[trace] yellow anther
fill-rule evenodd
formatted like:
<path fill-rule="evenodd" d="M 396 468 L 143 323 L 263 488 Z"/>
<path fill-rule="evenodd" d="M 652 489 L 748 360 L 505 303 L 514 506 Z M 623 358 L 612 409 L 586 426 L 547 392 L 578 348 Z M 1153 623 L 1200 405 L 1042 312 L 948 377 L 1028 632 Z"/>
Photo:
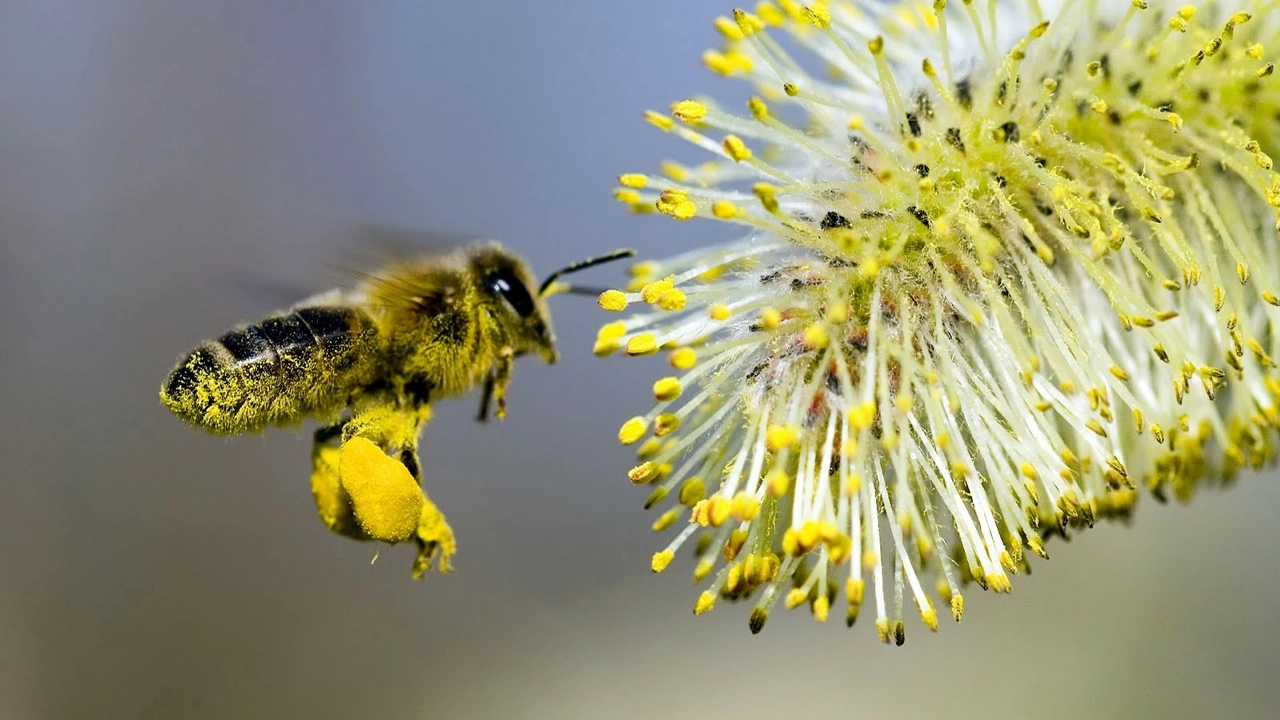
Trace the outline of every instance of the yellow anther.
<path fill-rule="evenodd" d="M 613 289 L 609 289 L 601 293 L 598 298 L 598 303 L 601 308 L 607 311 L 614 312 L 621 312 L 627 307 L 628 303 L 625 292 Z"/>
<path fill-rule="evenodd" d="M 675 556 L 673 550 L 664 550 L 654 554 L 651 561 L 651 568 L 654 573 L 659 573 L 666 569 Z"/>
<path fill-rule="evenodd" d="M 630 275 L 638 279 L 645 278 L 656 274 L 659 266 L 656 262 L 647 260 L 636 263 L 629 268 Z"/>
<path fill-rule="evenodd" d="M 1246 264 L 1241 262 L 1242 263 L 1237 263 L 1236 268 L 1237 276 L 1239 281 L 1242 285 L 1247 283 L 1250 277 L 1250 269 Z"/>
<path fill-rule="evenodd" d="M 726 220 L 736 218 L 741 212 L 734 203 L 726 200 L 718 200 L 713 203 L 711 209 L 714 216 L 719 219 Z"/>
<path fill-rule="evenodd" d="M 730 158 L 736 162 L 740 162 L 752 157 L 752 152 L 738 136 L 730 134 L 726 136 L 723 141 L 723 148 Z"/>
<path fill-rule="evenodd" d="M 846 322 L 849 316 L 849 310 L 848 306 L 842 303 L 833 303 L 826 308 L 824 315 L 831 323 L 838 324 Z"/>
<path fill-rule="evenodd" d="M 676 162 L 669 160 L 665 160 L 660 163 L 660 169 L 663 174 L 672 179 L 678 182 L 682 182 L 688 178 L 689 172 L 687 168 Z"/>
<path fill-rule="evenodd" d="M 865 581 L 860 578 L 849 577 L 846 582 L 846 599 L 851 606 L 857 606 L 861 605 L 864 599 L 865 589 Z"/>
<path fill-rule="evenodd" d="M 1271 305 L 1276 306 L 1280 306 L 1280 299 L 1273 293 L 1269 291 L 1265 291 L 1261 294 L 1264 301 Z"/>
<path fill-rule="evenodd" d="M 847 129 L 854 131 L 858 131 L 864 128 L 864 118 L 860 115 L 856 115 L 851 117 L 847 124 Z"/>
<path fill-rule="evenodd" d="M 761 313 L 760 324 L 761 328 L 765 330 L 771 330 L 775 329 L 781 324 L 782 316 L 778 310 L 773 308 L 768 308 Z"/>
<path fill-rule="evenodd" d="M 786 595 L 784 601 L 784 606 L 788 609 L 794 609 L 807 602 L 808 598 L 808 593 L 804 590 L 800 588 L 792 588 Z"/>
<path fill-rule="evenodd" d="M 799 533 L 793 528 L 787 528 L 783 536 L 781 543 L 782 549 L 785 554 L 792 557 L 797 557 L 803 554 L 799 540 Z"/>
<path fill-rule="evenodd" d="M 785 23 L 786 17 L 778 7 L 771 2 L 764 1 L 757 4 L 756 11 L 764 23 L 771 26 L 780 26 Z"/>
<path fill-rule="evenodd" d="M 814 25 L 821 29 L 829 28 L 831 21 L 831 17 L 829 12 L 823 5 L 815 5 L 813 6 L 806 6 L 804 10 L 806 18 Z"/>
<path fill-rule="evenodd" d="M 867 45 L 869 50 L 873 56 L 877 56 L 883 53 L 884 47 L 884 37 L 878 35 L 870 40 Z"/>
<path fill-rule="evenodd" d="M 593 354 L 598 357 L 606 357 L 616 351 L 620 348 L 620 344 L 617 339 L 609 338 L 602 338 L 598 337 L 593 347 Z"/>
<path fill-rule="evenodd" d="M 618 178 L 619 183 L 625 187 L 638 189 L 646 187 L 648 180 L 647 176 L 643 174 L 629 173 L 620 175 Z"/>
<path fill-rule="evenodd" d="M 807 552 L 813 549 L 817 546 L 819 539 L 819 528 L 818 523 L 811 521 L 807 521 L 802 524 L 798 534 L 798 542 L 800 547 L 803 552 Z"/>
<path fill-rule="evenodd" d="M 604 324 L 599 330 L 597 336 L 597 340 L 618 340 L 626 334 L 626 327 L 624 322 L 620 321 Z"/>
<path fill-rule="evenodd" d="M 744 492 L 740 492 L 733 497 L 731 508 L 731 513 L 734 518 L 742 522 L 750 522 L 756 518 L 758 514 L 760 506 L 759 502 L 755 497 Z"/>
<path fill-rule="evenodd" d="M 1112 375 L 1123 382 L 1129 381 L 1130 375 L 1123 369 L 1116 365 L 1112 365 L 1109 370 Z"/>
<path fill-rule="evenodd" d="M 764 28 L 764 23 L 759 17 L 740 8 L 735 8 L 733 12 L 734 18 L 740 30 L 744 36 L 750 36 Z"/>
<path fill-rule="evenodd" d="M 770 213 L 776 213 L 779 209 L 779 204 L 776 197 L 776 189 L 772 184 L 761 182 L 755 183 L 752 187 L 752 191 L 760 201 L 763 207 Z"/>
<path fill-rule="evenodd" d="M 671 130 L 674 126 L 674 121 L 669 117 L 656 111 L 650 110 L 646 110 L 644 114 L 646 121 L 662 130 L 667 131 Z"/>
<path fill-rule="evenodd" d="M 682 390 L 680 380 L 674 377 L 665 377 L 655 382 L 653 386 L 653 390 L 655 397 L 658 401 L 670 401 L 678 398 Z"/>
<path fill-rule="evenodd" d="M 709 524 L 713 527 L 720 527 L 729 519 L 731 511 L 731 501 L 727 498 L 721 495 L 716 495 L 706 500 L 707 516 Z"/>
<path fill-rule="evenodd" d="M 1019 470 L 1022 475 L 1032 481 L 1037 480 L 1039 476 L 1038 472 L 1032 464 L 1025 462 L 1020 465 Z"/>
<path fill-rule="evenodd" d="M 786 95 L 790 97 L 795 97 L 800 94 L 800 90 L 799 86 L 793 83 L 783 83 L 783 90 Z"/>
<path fill-rule="evenodd" d="M 848 414 L 848 419 L 854 431 L 860 433 L 865 431 L 871 428 L 874 422 L 876 414 L 876 408 L 873 402 L 868 401 L 849 409 Z"/>
<path fill-rule="evenodd" d="M 722 321 L 726 320 L 730 317 L 731 312 L 728 306 L 722 303 L 715 303 L 710 307 L 709 314 L 710 318 L 717 321 Z"/>
<path fill-rule="evenodd" d="M 770 494 L 776 497 L 780 497 L 786 494 L 790 487 L 790 476 L 784 471 L 780 469 L 776 469 L 769 472 L 765 479 L 767 489 Z"/>
<path fill-rule="evenodd" d="M 618 437 L 621 444 L 626 445 L 631 445 L 640 440 L 645 434 L 647 430 L 647 424 L 644 418 L 639 415 L 630 419 L 623 424 L 619 431 Z"/>
<path fill-rule="evenodd" d="M 937 613 L 930 603 L 927 607 L 921 608 L 921 613 L 922 621 L 929 630 L 936 632 L 938 628 L 938 622 Z"/>
<path fill-rule="evenodd" d="M 679 428 L 680 422 L 679 418 L 675 414 L 669 413 L 661 413 L 654 419 L 654 432 L 657 437 L 663 437 L 673 432 Z"/>
<path fill-rule="evenodd" d="M 627 189 L 619 189 L 614 191 L 614 198 L 619 202 L 628 205 L 634 206 L 643 204 L 641 196 L 635 190 Z"/>
<path fill-rule="evenodd" d="M 675 312 L 683 310 L 687 302 L 687 296 L 683 291 L 673 288 L 663 293 L 658 299 L 657 306 L 663 310 Z"/>
<path fill-rule="evenodd" d="M 652 532 L 661 532 L 671 527 L 679 519 L 679 510 L 672 508 L 661 515 L 652 523 L 651 528 Z"/>
<path fill-rule="evenodd" d="M 741 31 L 733 20 L 725 16 L 719 16 L 714 21 L 714 26 L 727 40 L 734 41 L 740 40 L 744 37 Z"/>
<path fill-rule="evenodd" d="M 644 484 L 656 479 L 659 473 L 659 468 L 658 464 L 652 461 L 646 461 L 632 468 L 628 473 L 629 480 L 634 484 Z"/>
<path fill-rule="evenodd" d="M 825 348 L 828 343 L 828 335 L 824 327 L 821 324 L 815 323 L 806 327 L 802 335 L 802 341 L 805 346 L 812 350 L 817 350 Z"/>
<path fill-rule="evenodd" d="M 626 353 L 631 356 L 641 356 L 655 353 L 658 349 L 659 345 L 655 336 L 651 333 L 642 333 L 633 337 L 627 342 L 626 349 Z"/>
<path fill-rule="evenodd" d="M 669 357 L 669 363 L 675 368 L 681 370 L 689 370 L 695 366 L 697 359 L 696 352 L 691 348 L 684 347 L 674 350 Z"/>
<path fill-rule="evenodd" d="M 695 604 L 694 611 L 695 616 L 700 615 L 711 610 L 714 606 L 715 602 L 715 596 L 711 593 L 707 591 L 703 591 L 699 596 Z"/>
<path fill-rule="evenodd" d="M 785 448 L 795 448 L 799 446 L 801 434 L 799 429 L 788 425 L 771 425 L 766 432 L 766 446 L 770 452 L 776 453 Z"/>
<path fill-rule="evenodd" d="M 696 204 L 689 200 L 685 192 L 674 190 L 663 191 L 655 203 L 655 206 L 659 212 L 679 220 L 686 220 L 696 215 L 697 211 Z"/>
<path fill-rule="evenodd" d="M 768 107 L 764 100 L 754 95 L 748 102 L 749 109 L 753 117 L 758 120 L 763 120 L 768 117 L 769 113 Z"/>
<path fill-rule="evenodd" d="M 672 116 L 686 122 L 696 122 L 702 120 L 706 115 L 708 111 L 707 107 L 703 104 L 694 100 L 684 100 L 672 104 L 670 108 Z"/>
<path fill-rule="evenodd" d="M 964 611 L 964 599 L 962 594 L 956 594 L 951 599 L 950 603 L 952 616 L 956 622 L 960 622 L 962 619 Z"/>
<path fill-rule="evenodd" d="M 679 494 L 679 502 L 683 505 L 692 507 L 696 505 L 704 499 L 706 493 L 704 484 L 700 478 L 694 477 L 685 481 L 681 487 Z"/>

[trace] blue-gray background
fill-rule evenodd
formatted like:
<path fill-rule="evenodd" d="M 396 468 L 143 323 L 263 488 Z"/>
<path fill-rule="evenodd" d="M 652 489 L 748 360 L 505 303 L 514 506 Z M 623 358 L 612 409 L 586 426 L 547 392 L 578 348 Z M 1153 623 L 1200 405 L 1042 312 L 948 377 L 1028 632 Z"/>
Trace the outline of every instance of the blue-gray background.
<path fill-rule="evenodd" d="M 371 566 L 372 548 L 329 535 L 316 520 L 308 491 L 308 437 L 287 431 L 225 441 L 183 427 L 159 407 L 155 390 L 176 357 L 202 339 L 270 310 L 277 301 L 242 290 L 236 279 L 311 286 L 352 249 L 342 228 L 363 221 L 500 237 L 542 269 L 624 244 L 657 256 L 724 236 L 717 225 L 630 217 L 609 196 L 617 172 L 653 169 L 662 157 L 703 158 L 642 122 L 640 112 L 701 90 L 742 92 L 700 70 L 699 52 L 717 41 L 709 21 L 731 7 L 723 0 L 482 2 L 205 2 L 0 2 L 0 718 L 642 718 L 743 718 L 783 712 L 850 717 L 1266 717 L 1279 703 L 1280 580 L 1275 568 L 1280 494 L 1273 475 L 1247 476 L 1231 492 L 1209 492 L 1188 509 L 1145 501 L 1133 528 L 1103 527 L 1062 545 L 1006 598 L 970 593 L 966 620 L 931 636 L 911 617 L 906 647 L 881 648 L 870 625 L 816 627 L 806 613 L 776 614 L 761 637 L 747 634 L 744 608 L 725 605 L 695 620 L 687 557 L 656 578 L 642 492 L 625 481 L 630 454 L 615 445 L 616 425 L 644 406 L 660 361 L 594 360 L 589 351 L 601 314 L 589 300 L 554 301 L 565 361 L 552 369 L 529 360 L 517 368 L 508 422 L 477 427 L 471 399 L 442 406 L 424 441 L 429 487 L 461 538 L 456 574 L 410 582 L 407 549 L 389 549 Z"/>

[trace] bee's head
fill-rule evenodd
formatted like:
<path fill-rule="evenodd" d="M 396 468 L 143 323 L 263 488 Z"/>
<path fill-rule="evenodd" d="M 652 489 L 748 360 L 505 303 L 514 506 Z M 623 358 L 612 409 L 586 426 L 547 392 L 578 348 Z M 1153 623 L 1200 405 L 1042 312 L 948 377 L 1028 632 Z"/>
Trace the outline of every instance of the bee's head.
<path fill-rule="evenodd" d="M 528 266 L 523 260 L 500 245 L 493 243 L 475 247 L 470 251 L 468 260 L 481 293 L 492 297 L 497 307 L 497 320 L 505 325 L 516 354 L 536 353 L 549 363 L 554 363 L 558 358 L 549 310 L 542 295 L 536 291 L 537 284 Z"/>

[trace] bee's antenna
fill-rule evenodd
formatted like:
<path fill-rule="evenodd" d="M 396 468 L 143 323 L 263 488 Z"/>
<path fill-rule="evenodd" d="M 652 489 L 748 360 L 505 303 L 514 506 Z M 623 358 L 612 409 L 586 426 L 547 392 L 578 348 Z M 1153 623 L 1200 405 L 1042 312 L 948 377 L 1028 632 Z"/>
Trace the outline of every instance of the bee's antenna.
<path fill-rule="evenodd" d="M 636 251 L 629 249 L 620 249 L 607 254 L 586 259 L 572 264 L 552 273 L 543 281 L 538 291 L 539 296 L 546 296 L 549 290 L 560 277 L 592 267 L 617 260 L 634 256 Z M 588 294 L 585 288 L 580 292 L 573 288 L 563 288 L 559 291 L 577 294 Z M 593 292 L 589 294 L 597 294 Z"/>

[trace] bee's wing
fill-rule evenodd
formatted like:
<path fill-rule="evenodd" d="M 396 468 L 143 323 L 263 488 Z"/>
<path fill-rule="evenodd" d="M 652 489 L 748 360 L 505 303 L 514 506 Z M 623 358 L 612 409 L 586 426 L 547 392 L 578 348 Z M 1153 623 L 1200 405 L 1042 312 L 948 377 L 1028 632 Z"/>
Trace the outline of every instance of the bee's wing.
<path fill-rule="evenodd" d="M 441 255 L 451 253 L 482 238 L 478 234 L 371 223 L 350 223 L 344 227 L 342 232 L 346 269 L 365 272 L 423 255 Z"/>

